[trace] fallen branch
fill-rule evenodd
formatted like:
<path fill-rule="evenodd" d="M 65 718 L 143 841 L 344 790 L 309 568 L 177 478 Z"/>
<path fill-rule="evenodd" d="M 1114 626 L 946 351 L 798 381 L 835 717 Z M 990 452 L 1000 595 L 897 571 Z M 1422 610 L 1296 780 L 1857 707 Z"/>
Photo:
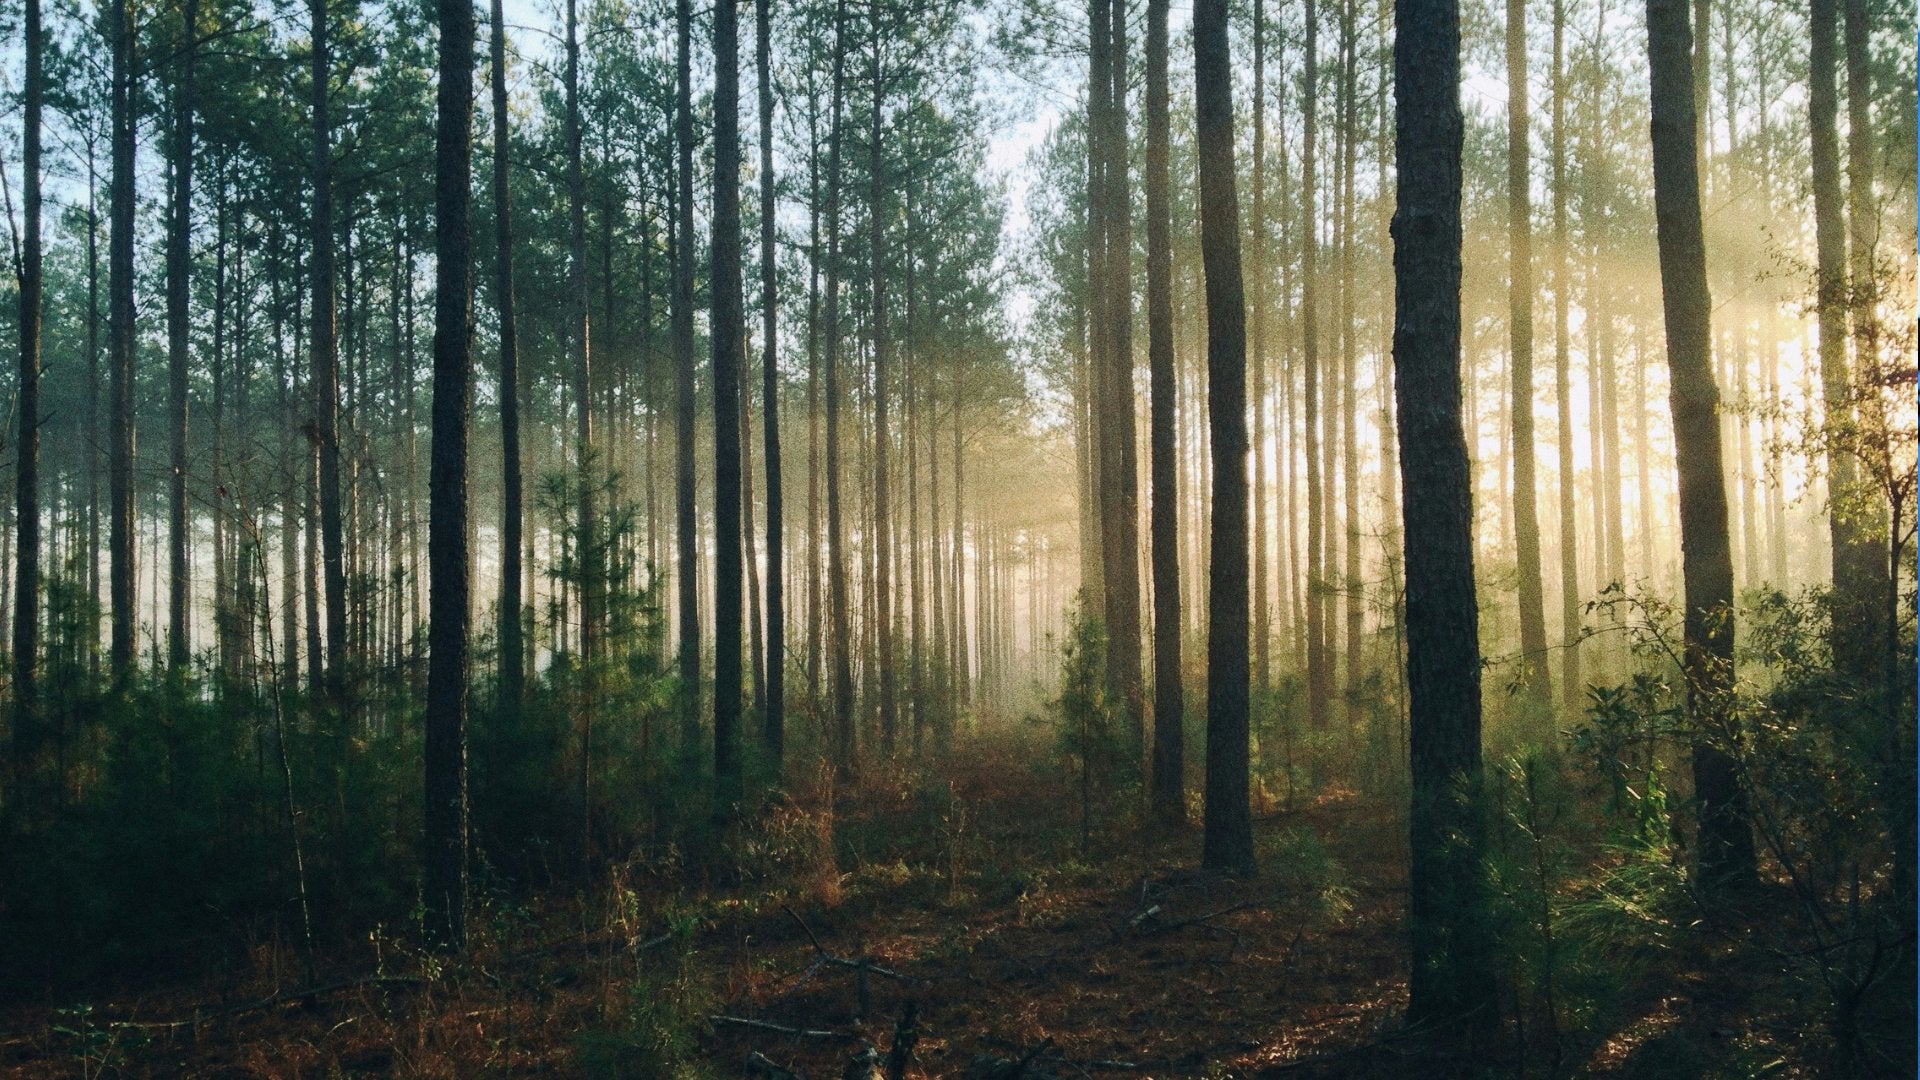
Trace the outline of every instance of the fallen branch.
<path fill-rule="evenodd" d="M 800 1038 L 810 1038 L 837 1041 L 853 1041 L 858 1037 L 853 1034 L 823 1030 L 791 1027 L 760 1020 L 722 1015 L 712 1015 L 708 1018 L 711 1023 L 737 1026 Z"/>
<path fill-rule="evenodd" d="M 877 975 L 910 985 L 924 985 L 926 980 L 898 972 L 876 964 L 871 958 L 849 959 L 829 954 L 806 922 L 789 906 L 782 904 L 783 910 L 798 923 L 811 942 L 819 958 L 813 967 L 817 968 L 822 963 L 850 970 Z M 806 973 L 811 976 L 813 968 Z"/>

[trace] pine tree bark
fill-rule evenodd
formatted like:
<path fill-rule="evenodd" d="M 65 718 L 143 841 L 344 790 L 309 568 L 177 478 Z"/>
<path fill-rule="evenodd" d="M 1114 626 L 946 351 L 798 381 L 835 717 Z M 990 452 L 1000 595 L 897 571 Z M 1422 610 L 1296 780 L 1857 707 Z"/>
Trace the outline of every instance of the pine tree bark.
<path fill-rule="evenodd" d="M 1733 674 L 1733 578 L 1718 414 L 1719 400 L 1710 358 L 1710 312 L 1690 88 L 1689 33 L 1685 0 L 1647 0 L 1647 17 L 1655 207 L 1678 477 L 1684 599 L 1683 635 L 1688 714 L 1696 732 L 1692 761 L 1699 831 L 1695 857 L 1701 879 L 1711 887 L 1742 885 L 1755 878 L 1755 853 L 1736 763 L 1722 746 L 1733 734 L 1730 712 Z"/>
<path fill-rule="evenodd" d="M 1109 691 L 1135 748 L 1144 746 L 1144 710 L 1140 649 L 1137 462 L 1134 413 L 1132 338 L 1132 241 L 1125 106 L 1127 81 L 1127 29 L 1122 0 L 1095 0 L 1092 28 L 1095 37 L 1091 97 L 1100 104 L 1093 123 L 1100 129 L 1098 187 L 1090 202 L 1100 215 L 1098 286 L 1092 292 L 1098 319 L 1106 327 L 1098 340 L 1106 347 L 1093 355 L 1098 390 L 1099 508 Z"/>
<path fill-rule="evenodd" d="M 730 817 L 741 796 L 739 733 L 742 688 L 743 608 L 742 582 L 741 367 L 744 332 L 739 204 L 739 89 L 737 7 L 734 0 L 723 0 L 714 7 L 715 119 L 711 333 L 715 431 L 715 673 L 714 718 L 715 809 L 722 817 Z"/>
<path fill-rule="evenodd" d="M 111 96 L 112 132 L 109 225 L 109 585 L 111 610 L 110 665 L 116 689 L 125 691 L 133 674 L 135 661 L 135 543 L 133 497 L 135 341 L 134 274 L 135 145 L 133 16 L 128 0 L 111 0 L 109 10 L 112 57 Z"/>
<path fill-rule="evenodd" d="M 330 103 L 331 63 L 327 0 L 309 0 L 312 45 L 310 274 L 311 304 L 309 339 L 311 358 L 313 418 L 310 433 L 318 452 L 318 509 L 325 610 L 324 680 L 326 695 L 336 709 L 344 707 L 346 695 L 347 636 L 348 620 L 343 535 L 339 432 L 340 391 L 339 347 L 336 323 L 336 282 Z"/>
<path fill-rule="evenodd" d="M 429 659 L 425 736 L 423 904 L 429 941 L 443 947 L 460 948 L 466 936 L 468 819 L 466 762 L 471 566 L 469 549 L 468 460 L 472 389 L 472 295 L 470 229 L 473 75 L 476 28 L 471 0 L 438 0 L 439 74 L 437 93 L 435 216 L 435 319 L 429 523 Z"/>
<path fill-rule="evenodd" d="M 1246 333 L 1235 178 L 1231 53 L 1228 38 L 1227 0 L 1197 0 L 1194 11 L 1196 121 L 1207 320 L 1208 408 L 1213 484 L 1208 611 L 1208 713 L 1203 866 L 1246 873 L 1254 867 L 1249 801 L 1249 645 Z"/>
<path fill-rule="evenodd" d="M 1527 57 L 1524 0 L 1507 0 L 1506 57 L 1508 80 L 1508 155 L 1507 159 L 1509 259 L 1510 379 L 1511 502 L 1518 575 L 1518 602 L 1524 686 L 1533 701 L 1544 706 L 1551 698 L 1551 678 L 1548 668 L 1542 569 L 1536 491 L 1533 367 L 1533 288 Z"/>
<path fill-rule="evenodd" d="M 775 218 L 776 214 L 773 139 L 774 92 L 771 69 L 771 20 L 769 0 L 755 0 L 760 170 L 760 263 L 763 344 L 762 399 L 766 508 L 765 665 L 766 695 L 762 717 L 762 740 L 778 777 L 784 753 L 785 651 L 784 530 L 778 363 L 778 314 L 776 280 Z"/>
<path fill-rule="evenodd" d="M 12 664 L 15 713 L 13 724 L 14 768 L 34 777 L 40 736 L 38 687 L 40 564 L 39 456 L 41 335 L 43 282 L 42 209 L 42 166 L 45 39 L 41 0 L 25 0 L 23 19 L 24 85 L 22 147 L 23 160 L 22 241 L 17 279 L 19 304 L 17 398 L 20 420 L 16 467 L 16 551 L 12 622 Z"/>
<path fill-rule="evenodd" d="M 874 378 L 873 511 L 875 530 L 875 602 L 878 691 L 882 752 L 890 756 L 896 748 L 898 713 L 892 571 L 894 542 L 890 502 L 889 449 L 888 320 L 886 288 L 886 176 L 883 144 L 885 100 L 882 55 L 884 33 L 880 0 L 869 0 L 869 18 L 872 47 L 869 75 L 871 86 L 869 149 L 869 218 L 870 292 Z"/>
<path fill-rule="evenodd" d="M 1565 59 L 1565 0 L 1552 0 L 1551 154 L 1556 408 L 1559 487 L 1558 495 L 1561 586 L 1562 709 L 1565 716 L 1580 716 L 1584 701 L 1580 640 L 1582 602 L 1575 494 L 1569 329 L 1571 279 L 1568 252 L 1568 222 L 1566 156 Z"/>
<path fill-rule="evenodd" d="M 1148 359 L 1150 374 L 1150 557 L 1153 587 L 1154 733 L 1151 779 L 1154 817 L 1163 824 L 1178 825 L 1185 822 L 1180 570 L 1178 559 L 1178 472 L 1175 447 L 1176 385 L 1173 333 L 1169 140 L 1168 39 L 1169 0 L 1149 0 L 1147 9 L 1146 66 L 1146 166 Z"/>
<path fill-rule="evenodd" d="M 1396 0 L 1394 58 L 1396 209 L 1392 224 L 1395 284 L 1394 352 L 1406 563 L 1406 628 L 1411 757 L 1409 924 L 1411 951 L 1408 1021 L 1470 1039 L 1489 1032 L 1495 1025 L 1492 945 L 1482 862 L 1486 826 L 1475 791 L 1481 774 L 1478 614 L 1474 583 L 1471 468 L 1462 427 L 1460 313 L 1463 118 L 1460 107 L 1460 33 L 1458 0 Z"/>
<path fill-rule="evenodd" d="M 691 0 L 676 0 L 676 185 L 671 332 L 675 366 L 675 463 L 679 705 L 683 753 L 691 754 L 698 741 L 700 702 L 700 600 L 698 570 L 695 446 L 695 370 L 693 270 L 695 245 L 693 219 L 693 134 L 691 80 Z"/>
<path fill-rule="evenodd" d="M 1810 4 L 1809 105 L 1816 258 L 1816 305 L 1819 318 L 1818 355 L 1823 398 L 1833 593 L 1832 644 L 1836 669 L 1851 676 L 1871 680 L 1880 654 L 1877 614 L 1886 591 L 1887 572 L 1883 555 L 1873 537 L 1878 499 L 1861 482 L 1854 442 L 1858 421 L 1855 386 L 1857 371 L 1848 361 L 1849 319 L 1861 345 L 1873 321 L 1871 232 L 1865 218 L 1871 214 L 1871 145 L 1858 145 L 1871 138 L 1868 73 L 1853 74 L 1854 25 L 1865 35 L 1865 19 L 1848 18 L 1849 127 L 1853 129 L 1848 162 L 1853 199 L 1853 281 L 1849 282 L 1847 227 L 1840 175 L 1840 145 L 1837 129 L 1837 43 L 1840 0 L 1815 0 Z"/>
<path fill-rule="evenodd" d="M 825 350 L 824 365 L 827 546 L 829 626 L 828 639 L 834 768 L 841 779 L 851 776 L 856 750 L 845 530 L 842 519 L 840 441 L 840 277 L 843 114 L 845 80 L 847 0 L 836 0 L 834 14 L 833 77 L 830 103 L 826 230 L 828 235 L 825 298 Z"/>
<path fill-rule="evenodd" d="M 1301 219 L 1301 290 L 1302 390 L 1306 486 L 1306 649 L 1307 703 L 1311 726 L 1318 731 L 1329 723 L 1333 680 L 1327 648 L 1327 613 L 1326 546 L 1321 434 L 1318 299 L 1319 218 L 1317 209 L 1318 75 L 1318 0 L 1305 0 L 1305 20 Z"/>
<path fill-rule="evenodd" d="M 190 333 L 191 209 L 194 155 L 194 58 L 197 47 L 198 0 L 182 0 L 180 36 L 174 81 L 169 151 L 171 169 L 166 250 L 166 313 L 169 371 L 169 627 L 167 652 L 169 672 L 178 676 L 188 665 L 191 648 L 188 633 L 189 585 L 187 479 L 188 398 Z"/>
<path fill-rule="evenodd" d="M 506 60 L 506 27 L 502 0 L 492 0 L 490 45 L 493 154 L 492 182 L 495 207 L 495 297 L 498 310 L 500 435 L 502 444 L 502 518 L 500 548 L 501 559 L 498 628 L 502 706 L 509 718 L 517 718 L 523 699 L 527 667 L 523 629 L 523 485 L 519 422 L 520 403 L 517 320 L 514 306 L 513 233 L 511 210 L 509 123 Z"/>

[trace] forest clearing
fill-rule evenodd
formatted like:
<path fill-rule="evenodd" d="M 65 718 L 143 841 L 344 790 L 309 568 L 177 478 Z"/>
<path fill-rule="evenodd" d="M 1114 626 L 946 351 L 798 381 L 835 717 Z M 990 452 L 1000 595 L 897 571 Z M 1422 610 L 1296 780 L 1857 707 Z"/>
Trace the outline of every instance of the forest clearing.
<path fill-rule="evenodd" d="M 1920 34 L 1913 5 L 1879 0 L 1748 6 L 1717 0 L 877 0 L 0 0 L 0 400 L 0 899 L 0 1076 L 1066 1080 L 1071 1077 L 1894 1078 L 1915 1076 L 1920 783 L 1916 783 Z"/>

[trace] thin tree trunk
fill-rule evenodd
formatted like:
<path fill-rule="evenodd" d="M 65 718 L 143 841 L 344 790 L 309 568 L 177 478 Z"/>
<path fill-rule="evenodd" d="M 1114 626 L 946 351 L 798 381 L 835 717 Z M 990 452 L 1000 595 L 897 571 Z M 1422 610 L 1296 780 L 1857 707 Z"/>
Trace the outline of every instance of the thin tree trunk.
<path fill-rule="evenodd" d="M 24 0 L 23 202 L 24 222 L 18 277 L 19 311 L 18 404 L 20 423 L 16 468 L 16 519 L 18 523 L 12 632 L 12 665 L 16 714 L 13 725 L 14 767 L 31 790 L 38 789 L 40 724 L 38 687 L 40 564 L 41 551 L 39 498 L 40 354 L 43 280 L 42 215 L 42 159 L 45 39 L 40 0 Z"/>
<path fill-rule="evenodd" d="M 171 159 L 170 195 L 166 258 L 166 309 L 169 373 L 170 464 L 169 481 L 169 600 L 168 669 L 177 675 L 187 667 L 190 651 L 187 622 L 190 577 L 188 559 L 187 456 L 191 211 L 194 147 L 194 58 L 198 16 L 198 0 L 183 0 L 181 7 L 181 43 L 173 91 L 169 155 Z"/>
<path fill-rule="evenodd" d="M 1582 601 L 1576 516 L 1569 331 L 1568 322 L 1571 286 L 1568 255 L 1564 45 L 1566 15 L 1565 0 L 1553 0 L 1551 15 L 1552 43 L 1552 115 L 1551 152 L 1556 410 L 1559 487 L 1558 494 L 1561 584 L 1562 688 L 1562 710 L 1567 717 L 1581 715 L 1584 697 L 1580 647 Z"/>
<path fill-rule="evenodd" d="M 874 369 L 873 513 L 875 528 L 875 609 L 877 634 L 879 699 L 882 751 L 889 756 L 895 752 L 898 727 L 897 683 L 892 571 L 894 540 L 890 511 L 889 444 L 888 328 L 886 298 L 886 175 L 883 145 L 885 103 L 882 54 L 884 36 L 880 0 L 870 0 L 868 11 L 872 37 L 869 196 L 873 365 Z"/>
<path fill-rule="evenodd" d="M 1510 378 L 1511 500 L 1518 573 L 1518 601 L 1524 685 L 1535 704 L 1545 705 L 1552 697 L 1544 617 L 1544 592 L 1536 495 L 1533 366 L 1533 301 L 1528 69 L 1524 0 L 1507 0 L 1506 55 L 1508 82 L 1508 152 L 1507 161 L 1509 258 Z"/>
<path fill-rule="evenodd" d="M 775 174 L 773 160 L 773 125 L 774 93 L 771 69 L 771 20 L 769 0 L 756 0 L 756 57 L 758 88 L 759 133 L 761 286 L 763 349 L 762 383 L 764 460 L 766 495 L 766 551 L 765 664 L 766 694 L 762 714 L 763 743 L 778 777 L 784 750 L 785 642 L 784 522 L 779 400 L 777 275 L 775 237 Z"/>
<path fill-rule="evenodd" d="M 313 421 L 310 429 L 318 451 L 318 505 L 326 623 L 325 685 L 327 696 L 336 709 L 343 709 L 346 697 L 347 627 L 346 578 L 343 547 L 339 435 L 340 380 L 336 326 L 336 287 L 330 104 L 331 64 L 328 21 L 328 0 L 309 0 L 312 45 L 311 158 L 311 324 L 310 333 Z"/>
<path fill-rule="evenodd" d="M 1152 803 L 1155 817 L 1164 824 L 1177 825 L 1185 822 L 1180 572 L 1177 546 L 1178 472 L 1174 446 L 1176 401 L 1173 339 L 1169 144 L 1168 39 L 1169 0 L 1149 0 L 1147 13 L 1146 84 L 1147 125 L 1146 152 L 1147 272 L 1150 388 L 1151 562 L 1153 588 L 1154 732 L 1152 767 Z"/>
<path fill-rule="evenodd" d="M 1306 563 L 1307 703 L 1311 726 L 1318 731 L 1328 726 L 1333 677 L 1326 649 L 1327 592 L 1320 426 L 1318 287 L 1317 137 L 1318 133 L 1318 0 L 1306 0 L 1305 21 L 1301 225 L 1301 318 L 1303 386 L 1302 390 L 1306 485 L 1307 553 Z"/>
<path fill-rule="evenodd" d="M 839 429 L 841 400 L 840 381 L 840 204 L 842 189 L 842 121 L 845 80 L 847 0 L 835 0 L 834 16 L 833 71 L 830 110 L 826 225 L 828 240 L 826 275 L 825 354 L 824 363 L 827 548 L 829 622 L 827 649 L 830 655 L 833 761 L 836 773 L 842 780 L 851 777 L 856 749 L 848 588 L 841 497 L 841 471 Z"/>
<path fill-rule="evenodd" d="M 691 756 L 698 741 L 700 701 L 700 602 L 698 578 L 695 442 L 695 386 L 693 266 L 695 244 L 693 228 L 693 133 L 691 83 L 691 0 L 676 0 L 677 61 L 676 66 L 677 104 L 675 118 L 677 200 L 673 240 L 674 274 L 671 313 L 671 330 L 675 364 L 676 519 L 679 705 L 683 751 Z"/>
<path fill-rule="evenodd" d="M 110 658 L 115 687 L 124 692 L 132 676 L 135 662 L 135 525 L 133 507 L 135 320 L 134 297 L 134 226 L 135 194 L 134 35 L 133 16 L 128 0 L 111 0 L 109 11 L 112 55 L 112 132 L 109 247 L 109 420 L 110 430 L 109 495 L 110 586 L 112 618 Z"/>
<path fill-rule="evenodd" d="M 524 604 L 522 454 L 520 444 L 520 391 L 517 322 L 514 307 L 513 233 L 511 210 L 509 121 L 506 58 L 506 27 L 502 0 L 492 0 L 490 45 L 493 154 L 492 178 L 495 220 L 495 295 L 498 323 L 499 404 L 502 451 L 502 517 L 500 547 L 501 560 L 498 623 L 501 704 L 509 720 L 517 718 L 523 700 L 527 665 L 522 618 Z"/>

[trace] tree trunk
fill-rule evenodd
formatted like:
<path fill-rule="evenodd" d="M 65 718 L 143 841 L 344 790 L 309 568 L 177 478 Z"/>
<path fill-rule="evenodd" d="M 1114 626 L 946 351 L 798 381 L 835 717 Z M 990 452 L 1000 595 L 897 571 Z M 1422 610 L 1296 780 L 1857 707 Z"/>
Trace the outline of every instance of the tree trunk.
<path fill-rule="evenodd" d="M 840 204 L 842 189 L 842 125 L 846 50 L 846 0 L 836 0 L 834 12 L 833 74 L 830 106 L 826 228 L 828 236 L 825 300 L 825 428 L 827 545 L 829 623 L 827 649 L 830 657 L 833 761 L 837 777 L 847 779 L 852 773 L 856 746 L 853 710 L 852 649 L 845 546 L 846 540 L 842 519 L 839 420 L 841 402 L 840 379 Z"/>
<path fill-rule="evenodd" d="M 882 752 L 890 756 L 896 748 L 898 715 L 892 570 L 894 539 L 890 513 L 889 442 L 888 332 L 886 299 L 886 179 L 883 146 L 884 122 L 883 37 L 880 0 L 869 0 L 869 16 L 873 50 L 870 65 L 871 93 L 869 191 L 872 327 L 874 379 L 873 510 L 875 529 L 875 608 L 877 636 L 877 659 Z"/>
<path fill-rule="evenodd" d="M 1154 730 L 1152 765 L 1152 802 L 1155 818 L 1165 824 L 1178 825 L 1185 822 L 1181 604 L 1177 541 L 1178 489 L 1174 441 L 1176 408 L 1172 308 L 1168 71 L 1168 0 L 1149 0 L 1147 13 L 1146 84 L 1147 125 L 1145 181 L 1148 243 L 1147 272 L 1150 388 L 1151 564 L 1153 586 Z"/>
<path fill-rule="evenodd" d="M 471 122 L 475 26 L 474 6 L 466 0 L 439 0 L 439 66 L 436 138 L 435 291 L 434 370 L 429 525 L 429 663 L 425 733 L 423 904 L 429 941 L 456 949 L 465 941 L 467 894 L 467 845 L 466 735 L 471 575 L 467 482 L 472 370 L 472 295 L 470 237 L 471 167 Z"/>
<path fill-rule="evenodd" d="M 698 741 L 700 701 L 700 604 L 698 574 L 695 443 L 695 386 L 693 264 L 695 244 L 693 226 L 693 133 L 691 83 L 691 0 L 676 0 L 677 67 L 677 104 L 675 117 L 677 198 L 674 233 L 674 276 L 671 310 L 671 332 L 675 363 L 676 522 L 679 704 L 683 752 L 691 756 Z"/>
<path fill-rule="evenodd" d="M 133 508 L 135 321 L 134 296 L 135 125 L 134 104 L 134 19 L 128 0 L 110 0 L 112 62 L 112 130 L 109 247 L 109 406 L 110 417 L 109 506 L 110 589 L 112 616 L 110 659 L 116 689 L 126 690 L 135 665 L 135 525 Z"/>
<path fill-rule="evenodd" d="M 1695 731 L 1693 769 L 1699 828 L 1696 858 L 1701 880 L 1714 887 L 1745 884 L 1755 877 L 1755 853 L 1735 761 L 1722 747 L 1734 734 L 1730 715 L 1734 645 L 1732 568 L 1718 419 L 1719 402 L 1710 359 L 1710 314 L 1689 79 L 1689 35 L 1685 0 L 1647 0 L 1655 207 L 1678 477 L 1685 613 L 1683 625 L 1688 712 Z"/>
<path fill-rule="evenodd" d="M 714 7 L 715 97 L 711 344 L 715 423 L 715 676 L 714 721 L 716 813 L 730 817 L 741 795 L 738 726 L 740 721 L 742 640 L 741 383 L 744 325 L 740 230 L 737 7 L 730 1 Z"/>
<path fill-rule="evenodd" d="M 1461 422 L 1460 282 L 1463 121 L 1459 103 L 1459 12 L 1457 0 L 1395 0 L 1396 211 L 1392 224 L 1395 283 L 1394 350 L 1407 582 L 1406 624 L 1411 756 L 1409 923 L 1411 950 L 1408 1021 L 1468 1038 L 1490 1032 L 1495 1025 L 1492 946 L 1482 865 L 1485 824 L 1475 791 L 1481 774 L 1478 614 L 1474 583 L 1470 465 Z"/>
<path fill-rule="evenodd" d="M 771 21 L 769 0 L 755 0 L 759 126 L 761 288 L 763 347 L 762 388 L 766 513 L 765 662 L 766 696 L 762 716 L 763 745 L 770 756 L 775 777 L 779 776 L 784 753 L 785 651 L 784 527 L 779 403 L 777 275 L 775 236 L 775 176 L 773 160 L 773 124 L 774 94 L 771 69 Z"/>
<path fill-rule="evenodd" d="M 1511 496 L 1518 575 L 1518 598 L 1524 686 L 1533 702 L 1544 707 L 1552 696 L 1544 618 L 1543 582 L 1536 491 L 1533 367 L 1533 286 L 1527 55 L 1524 0 L 1506 0 L 1506 57 L 1508 80 L 1508 154 L 1507 159 L 1509 259 L 1510 374 Z"/>
<path fill-rule="evenodd" d="M 170 446 L 169 467 L 169 598 L 168 669 L 177 676 L 188 664 L 191 650 L 187 627 L 190 574 L 188 556 L 187 458 L 191 212 L 194 147 L 194 54 L 196 50 L 198 0 L 183 0 L 181 7 L 181 39 L 173 92 L 169 154 L 172 164 L 166 250 L 166 317 L 168 342 Z"/>
<path fill-rule="evenodd" d="M 1871 230 L 1871 145 L 1849 145 L 1854 201 L 1854 305 L 1849 304 L 1847 246 L 1837 133 L 1836 44 L 1839 0 L 1814 0 L 1810 8 L 1809 100 L 1819 326 L 1819 364 L 1823 398 L 1834 610 L 1832 640 L 1835 668 L 1848 675 L 1871 681 L 1880 653 L 1877 614 L 1886 591 L 1885 561 L 1873 539 L 1878 495 L 1866 490 L 1858 475 L 1855 377 L 1847 359 L 1848 319 L 1852 314 L 1855 333 L 1869 333 L 1873 322 Z M 1870 128 L 1867 73 L 1853 74 L 1853 27 L 1858 21 L 1862 35 L 1868 28 L 1850 15 L 1848 21 L 1849 127 Z M 1870 140 L 1869 131 L 1856 131 L 1855 141 Z"/>
<path fill-rule="evenodd" d="M 1203 866 L 1251 873 L 1254 860 L 1249 803 L 1249 687 L 1248 513 L 1245 313 L 1241 277 L 1232 108 L 1232 68 L 1226 0 L 1199 0 L 1194 9 L 1196 122 L 1207 321 L 1208 407 L 1213 486 L 1208 614 L 1208 712 Z"/>
<path fill-rule="evenodd" d="M 1119 0 L 1095 0 L 1095 55 L 1105 60 L 1094 73 L 1093 97 L 1101 103 L 1098 124 L 1103 130 L 1098 206 L 1102 221 L 1099 235 L 1103 248 L 1096 310 L 1105 326 L 1103 353 L 1096 353 L 1094 362 L 1099 371 L 1099 467 L 1101 542 L 1109 688 L 1136 753 L 1144 742 L 1143 695 L 1141 674 L 1138 551 L 1138 506 L 1131 335 L 1132 312 L 1131 217 L 1125 108 L 1127 80 L 1126 19 Z"/>
<path fill-rule="evenodd" d="M 37 789 L 40 728 L 38 684 L 40 566 L 39 457 L 42 272 L 42 157 L 45 41 L 40 0 L 24 0 L 23 208 L 24 223 L 18 275 L 19 311 L 18 405 L 20 421 L 16 469 L 16 519 L 18 523 L 12 637 L 15 716 L 13 724 L 14 767 L 31 789 Z"/>
<path fill-rule="evenodd" d="M 346 578 L 343 547 L 339 433 L 340 380 L 336 326 L 336 286 L 329 89 L 331 74 L 327 0 L 309 0 L 312 44 L 311 249 L 311 319 L 310 333 L 313 420 L 310 431 L 318 452 L 318 503 L 321 555 L 324 582 L 326 654 L 324 664 L 326 695 L 337 710 L 344 707 L 346 697 L 347 627 Z"/>
<path fill-rule="evenodd" d="M 1328 726 L 1333 675 L 1326 649 L 1327 595 L 1322 474 L 1321 469 L 1318 297 L 1317 137 L 1318 133 L 1318 0 L 1306 0 L 1305 19 L 1301 226 L 1301 320 L 1307 535 L 1306 600 L 1307 703 L 1310 722 L 1316 731 Z"/>
<path fill-rule="evenodd" d="M 495 207 L 495 293 L 499 331 L 499 400 L 502 453 L 502 518 L 500 548 L 501 560 L 498 623 L 501 704 L 509 720 L 517 718 L 523 700 L 527 665 L 522 626 L 524 568 L 521 553 L 523 542 L 522 474 L 517 323 L 514 307 L 513 244 L 509 174 L 510 151 L 506 59 L 506 27 L 502 0 L 492 0 L 490 45 L 493 152 L 492 182 Z"/>
<path fill-rule="evenodd" d="M 1582 600 L 1576 516 L 1569 331 L 1568 324 L 1571 288 L 1567 233 L 1567 210 L 1565 75 L 1564 70 L 1565 0 L 1553 0 L 1551 15 L 1552 40 L 1551 103 L 1552 116 L 1551 155 L 1554 279 L 1555 384 L 1559 489 L 1558 494 L 1563 658 L 1562 679 L 1562 712 L 1568 717 L 1581 716 L 1584 698 L 1580 645 Z"/>

